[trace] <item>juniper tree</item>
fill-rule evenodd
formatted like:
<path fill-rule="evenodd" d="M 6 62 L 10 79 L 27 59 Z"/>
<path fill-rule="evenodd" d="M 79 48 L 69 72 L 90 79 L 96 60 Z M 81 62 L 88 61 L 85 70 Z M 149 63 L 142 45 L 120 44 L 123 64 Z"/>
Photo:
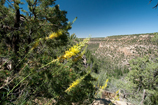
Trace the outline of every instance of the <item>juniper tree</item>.
<path fill-rule="evenodd" d="M 92 102 L 94 90 L 93 85 L 89 82 L 94 80 L 89 73 L 88 75 L 86 71 L 81 69 L 87 69 L 80 66 L 84 65 L 81 65 L 77 68 L 72 65 L 81 64 L 82 60 L 81 59 L 75 60 L 70 58 L 69 60 L 60 60 L 60 63 L 50 63 L 55 59 L 59 58 L 60 55 L 63 55 L 66 50 L 76 43 L 72 41 L 73 35 L 70 37 L 68 30 L 71 29 L 71 24 L 66 17 L 66 11 L 59 10 L 59 5 L 55 5 L 55 0 L 26 0 L 28 4 L 29 11 L 24 10 L 22 7 L 19 7 L 19 4 L 25 4 L 19 0 L 1 0 L 0 3 L 0 48 L 0 56 L 8 57 L 12 63 L 12 71 L 2 69 L 0 77 L 1 84 L 0 85 L 0 92 L 1 102 L 8 102 L 18 104 L 24 103 L 28 103 L 32 104 L 33 100 L 39 97 L 54 98 L 58 104 L 62 102 L 66 104 L 73 102 L 78 102 L 82 103 L 86 99 L 90 99 Z M 82 83 L 71 91 L 68 95 L 65 91 L 73 81 L 79 78 L 84 75 L 86 75 Z M 22 10 L 26 14 L 20 14 Z M 61 35 L 57 37 L 53 37 L 59 34 Z M 8 82 L 3 81 L 8 78 Z M 8 6 L 3 5 L 6 3 Z M 77 57 L 81 58 L 78 54 Z M 50 66 L 44 66 L 49 65 Z"/>
<path fill-rule="evenodd" d="M 65 28 L 67 24 L 67 18 L 65 17 L 66 13 L 66 11 L 60 11 L 58 5 L 52 8 L 45 8 L 48 6 L 55 3 L 53 2 L 55 1 L 40 1 L 36 0 L 33 2 L 32 2 L 29 0 L 27 0 L 27 1 L 29 8 L 29 12 L 27 12 L 18 6 L 23 3 L 18 0 L 14 0 L 14 4 L 13 5 L 9 5 L 10 7 L 11 8 L 4 7 L 6 6 L 1 5 L 1 38 L 2 38 L 1 42 L 7 45 L 11 50 L 12 51 L 14 51 L 14 59 L 12 59 L 14 63 L 13 64 L 13 69 L 15 73 L 19 71 L 18 68 L 19 67 L 15 68 L 16 65 L 15 65 L 18 61 L 17 57 L 24 57 L 28 52 L 29 46 L 26 47 L 26 43 L 28 45 L 37 39 L 42 37 L 46 37 L 47 34 L 52 31 L 56 32 L 58 29 Z M 62 35 L 62 40 L 60 44 L 63 44 L 63 42 L 67 43 L 66 32 L 65 35 Z M 20 13 L 20 9 L 28 15 L 25 16 L 21 14 Z M 23 51 L 25 51 L 25 54 L 23 54 L 21 50 L 18 49 L 23 48 Z M 3 1 L 1 1 L 1 4 L 4 4 Z M 23 27 L 20 25 L 24 24 Z M 38 7 L 37 5 L 40 3 L 40 4 Z M 7 53 L 4 54 L 8 55 Z M 15 19 L 14 21 L 12 20 Z M 6 45 L 5 48 L 7 47 Z M 23 21 L 22 19 L 23 17 Z"/>
<path fill-rule="evenodd" d="M 151 105 L 157 104 L 155 100 L 155 103 L 153 100 L 157 98 L 157 94 L 158 90 L 157 88 L 158 84 L 158 68 L 157 70 L 158 65 L 157 58 L 153 58 L 148 56 L 144 56 L 143 58 L 132 59 L 130 62 L 131 70 L 128 74 L 127 77 L 127 81 L 128 79 L 131 83 L 128 85 L 131 86 L 131 89 L 134 88 L 136 90 L 132 92 L 135 94 L 133 95 L 135 95 L 144 90 L 145 90 L 144 101 L 145 99 L 145 104 L 149 105 L 148 104 L 148 103 L 153 104 Z M 142 97 L 138 97 L 141 98 L 142 100 Z M 132 88 L 132 84 L 133 86 Z"/>

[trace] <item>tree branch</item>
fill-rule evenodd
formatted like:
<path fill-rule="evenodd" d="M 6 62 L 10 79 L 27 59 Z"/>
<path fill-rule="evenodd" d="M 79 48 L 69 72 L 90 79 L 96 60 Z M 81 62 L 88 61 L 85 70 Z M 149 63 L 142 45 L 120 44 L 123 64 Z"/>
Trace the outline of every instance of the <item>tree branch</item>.
<path fill-rule="evenodd" d="M 34 4 L 32 4 L 36 6 L 33 7 L 33 11 L 32 11 L 35 17 L 33 18 L 36 19 L 36 15 L 35 11 L 37 2 L 37 0 L 35 0 Z"/>
<path fill-rule="evenodd" d="M 143 92 L 142 101 L 141 100 L 140 104 L 143 105 L 144 101 L 146 97 L 146 92 L 144 88 Z"/>

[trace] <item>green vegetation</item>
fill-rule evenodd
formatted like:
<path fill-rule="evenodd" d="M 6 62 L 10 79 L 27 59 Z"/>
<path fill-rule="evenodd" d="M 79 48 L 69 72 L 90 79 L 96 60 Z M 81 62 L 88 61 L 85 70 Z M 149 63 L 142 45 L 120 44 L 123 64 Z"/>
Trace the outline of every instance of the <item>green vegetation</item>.
<path fill-rule="evenodd" d="M 93 43 L 95 44 L 91 43 L 93 44 L 89 44 L 87 48 L 87 49 L 93 53 L 98 49 L 99 45 L 99 43 Z"/>
<path fill-rule="evenodd" d="M 89 39 L 85 39 L 82 43 L 74 34 L 70 36 L 67 30 L 71 29 L 71 26 L 76 19 L 72 22 L 67 22 L 66 11 L 61 11 L 58 5 L 55 5 L 55 2 L 51 0 L 43 1 L 39 0 L 37 5 L 37 1 L 27 0 L 29 11 L 25 11 L 19 7 L 19 4 L 24 4 L 18 0 L 13 2 L 13 7 L 10 2 L 9 7 L 4 6 L 5 1 L 1 0 L 0 3 L 1 8 L 0 13 L 1 22 L 0 35 L 0 57 L 4 57 L 9 61 L 4 63 L 0 69 L 0 104 L 3 105 L 9 104 L 24 105 L 28 105 L 39 104 L 43 100 L 42 104 L 51 104 L 56 103 L 56 105 L 69 105 L 73 103 L 85 104 L 90 103 L 94 100 L 94 94 L 96 91 L 91 81 L 97 80 L 91 76 L 91 71 L 97 71 L 97 67 L 96 62 L 91 70 L 89 67 L 85 68 L 81 58 L 85 53 L 86 47 L 84 47 Z M 20 14 L 20 9 L 27 14 L 25 15 Z M 10 61 L 11 68 L 8 67 Z M 15 18 L 15 21 L 12 19 Z M 53 5 L 53 7 L 49 6 Z"/>
<path fill-rule="evenodd" d="M 104 42 L 103 47 L 97 49 L 97 51 L 95 49 L 95 53 L 92 54 L 97 58 L 99 66 L 100 74 L 95 74 L 93 73 L 91 74 L 95 77 L 99 80 L 93 83 L 99 88 L 99 86 L 103 86 L 106 79 L 110 79 L 106 89 L 108 91 L 115 92 L 120 89 L 120 98 L 121 100 L 125 100 L 131 103 L 138 105 L 143 103 L 146 105 L 154 105 L 158 104 L 157 102 L 158 84 L 158 73 L 157 75 L 158 69 L 158 61 L 157 63 L 158 56 L 157 49 L 158 47 L 156 43 L 157 43 L 157 35 L 156 33 L 152 33 L 150 34 L 155 36 L 149 36 L 145 37 L 142 41 L 137 41 L 139 40 L 143 37 L 142 35 L 136 36 L 138 38 L 134 38 L 134 36 L 114 36 L 112 37 L 116 40 L 107 41 L 109 42 Z M 118 47 L 113 47 L 113 49 L 107 47 L 105 46 L 110 45 L 110 47 L 115 46 L 115 44 L 119 44 L 119 47 L 123 48 L 123 46 L 128 47 L 132 46 L 133 50 L 135 50 L 135 56 L 131 55 L 127 55 L 120 53 L 117 52 Z M 121 61 L 125 61 L 124 60 L 128 61 L 130 65 L 122 65 Z M 118 42 L 118 40 L 126 38 L 128 39 L 124 40 Z M 92 44 L 88 49 L 93 49 L 93 48 Z M 133 46 L 134 43 L 137 46 Z M 106 56 L 110 54 L 112 56 Z M 97 96 L 99 95 L 101 97 L 98 93 Z M 110 36 L 109 39 L 111 38 Z M 119 43 L 124 43 L 122 44 Z"/>
<path fill-rule="evenodd" d="M 134 95 L 141 91 L 146 90 L 146 96 L 144 96 L 145 100 L 146 105 L 147 104 L 149 103 L 153 105 L 154 105 L 158 104 L 155 100 L 155 102 L 149 99 L 151 98 L 151 97 L 156 99 L 157 97 L 158 96 L 154 93 L 158 91 L 157 85 L 158 87 L 158 64 L 157 59 L 153 58 L 149 58 L 149 56 L 146 56 L 142 58 L 139 58 L 131 60 L 130 64 L 131 68 L 131 70 L 128 74 L 127 79 L 128 77 L 128 81 L 132 81 L 130 82 L 133 83 L 134 87 L 132 87 L 136 90 L 133 91 L 133 95 Z"/>
<path fill-rule="evenodd" d="M 71 105 L 72 103 L 85 104 L 90 104 L 96 98 L 101 98 L 102 96 L 100 89 L 114 93 L 117 95 L 117 99 L 124 100 L 137 105 L 141 104 L 150 105 L 154 105 L 158 104 L 158 64 L 158 58 L 157 47 L 158 38 L 157 33 L 153 33 L 128 35 L 110 36 L 106 38 L 77 38 L 75 34 L 69 35 L 68 30 L 71 29 L 71 26 L 77 18 L 72 22 L 67 22 L 66 11 L 61 11 L 54 1 L 50 0 L 44 1 L 38 0 L 39 4 L 37 7 L 37 3 L 31 0 L 27 0 L 29 12 L 22 9 L 18 5 L 23 3 L 19 1 L 13 1 L 14 6 L 4 7 L 5 0 L 1 0 L 0 3 L 1 10 L 0 11 L 1 24 L 0 33 L 0 55 L 1 59 L 0 70 L 0 104 L 4 105 L 9 104 L 25 105 L 46 104 L 67 105 Z M 20 14 L 20 9 L 27 14 L 25 15 Z M 103 46 L 99 48 L 99 43 L 102 42 Z M 8 62 L 1 62 L 4 58 Z M 11 63 L 11 68 L 7 66 Z M 90 39 L 91 43 L 87 44 Z M 12 21 L 14 17 L 15 21 Z M 94 43 L 96 40 L 98 43 Z"/>

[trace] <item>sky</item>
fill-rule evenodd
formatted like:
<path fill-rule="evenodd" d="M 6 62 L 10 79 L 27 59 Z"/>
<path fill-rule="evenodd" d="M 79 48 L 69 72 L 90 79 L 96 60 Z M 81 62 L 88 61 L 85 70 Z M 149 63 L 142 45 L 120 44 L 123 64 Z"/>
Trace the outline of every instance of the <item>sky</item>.
<path fill-rule="evenodd" d="M 55 3 L 59 4 L 60 10 L 64 10 L 68 12 L 66 16 L 71 23 L 77 16 L 77 19 L 72 26 L 72 30 L 69 30 L 70 35 L 74 33 L 79 38 L 87 38 L 91 34 L 91 38 L 98 37 L 104 37 L 116 35 L 127 35 L 134 34 L 149 33 L 158 32 L 158 9 L 154 9 L 151 7 L 153 7 L 157 4 L 158 0 L 153 0 L 149 5 L 149 0 L 56 0 Z M 26 5 L 27 4 L 23 5 L 23 9 L 24 9 L 28 10 Z M 25 0 L 21 0 L 21 1 L 25 3 Z"/>
<path fill-rule="evenodd" d="M 67 18 L 71 21 L 77 16 L 78 18 L 72 26 L 72 28 L 69 32 L 71 33 L 69 34 L 75 33 L 77 37 L 82 38 L 88 37 L 90 33 L 91 37 L 105 37 L 115 35 L 123 35 L 132 34 L 147 33 L 158 32 L 158 9 L 152 9 L 152 6 L 153 7 L 157 4 L 158 0 L 153 0 L 149 5 L 149 0 L 57 0 L 56 3 L 60 5 L 60 10 L 65 10 L 69 13 L 67 13 Z"/>

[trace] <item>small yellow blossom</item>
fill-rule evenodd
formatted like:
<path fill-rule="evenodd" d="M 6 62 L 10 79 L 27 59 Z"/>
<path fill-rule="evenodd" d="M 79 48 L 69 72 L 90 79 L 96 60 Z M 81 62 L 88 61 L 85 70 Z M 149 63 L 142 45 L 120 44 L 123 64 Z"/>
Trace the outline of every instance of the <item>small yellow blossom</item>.
<path fill-rule="evenodd" d="M 115 95 L 114 99 L 119 101 L 119 93 L 118 95 L 119 91 L 120 90 L 116 91 L 116 97 Z"/>
<path fill-rule="evenodd" d="M 80 83 L 83 78 L 84 80 L 84 77 L 83 77 L 79 79 L 78 79 L 72 83 L 69 87 L 65 92 L 70 92 L 70 90 L 74 87 L 75 87 Z"/>
<path fill-rule="evenodd" d="M 39 45 L 39 41 L 40 40 L 36 41 L 34 45 L 32 46 L 31 50 L 32 50 L 38 46 Z"/>
<path fill-rule="evenodd" d="M 120 93 L 119 92 L 119 91 L 120 90 L 116 91 L 116 94 Z"/>
<path fill-rule="evenodd" d="M 65 92 L 70 92 L 71 89 L 75 87 L 88 75 L 91 71 L 88 72 L 88 73 L 75 81 L 70 85 L 68 89 L 65 90 Z"/>
<path fill-rule="evenodd" d="M 105 86 L 102 86 L 102 90 L 104 87 Z"/>
<path fill-rule="evenodd" d="M 38 46 L 39 42 L 36 42 L 33 46 L 33 48 L 36 48 Z"/>
<path fill-rule="evenodd" d="M 99 88 L 99 84 L 98 82 L 98 86 Z"/>
<path fill-rule="evenodd" d="M 119 101 L 119 97 L 117 100 Z"/>
<path fill-rule="evenodd" d="M 51 39 L 57 37 L 57 33 L 52 33 L 49 37 L 49 39 Z"/>
<path fill-rule="evenodd" d="M 107 87 L 108 79 L 107 79 L 105 83 L 105 87 L 104 85 L 105 89 Z"/>
<path fill-rule="evenodd" d="M 107 87 L 108 79 L 107 79 L 104 86 L 103 85 L 101 89 L 105 89 Z"/>
<path fill-rule="evenodd" d="M 63 30 L 59 30 L 56 32 L 54 32 L 49 35 L 50 36 L 45 38 L 47 39 L 45 40 L 55 38 L 60 36 L 61 34 L 62 36 Z"/>
<path fill-rule="evenodd" d="M 80 59 L 81 59 L 86 50 L 87 46 L 83 49 L 85 50 L 76 58 L 72 60 L 75 61 L 75 62 Z"/>
<path fill-rule="evenodd" d="M 72 47 L 67 51 L 65 51 L 65 53 L 61 58 L 65 59 L 68 58 L 66 59 L 70 58 L 75 55 L 79 53 L 81 49 L 81 48 L 84 44 L 85 43 L 90 39 L 88 38 L 86 39 L 83 40 L 85 41 L 78 43 L 80 44 L 75 45 Z"/>
<path fill-rule="evenodd" d="M 63 31 L 64 30 L 58 30 L 57 33 L 58 36 L 62 35 Z"/>
<path fill-rule="evenodd" d="M 106 81 L 107 84 L 108 80 L 108 78 Z"/>

